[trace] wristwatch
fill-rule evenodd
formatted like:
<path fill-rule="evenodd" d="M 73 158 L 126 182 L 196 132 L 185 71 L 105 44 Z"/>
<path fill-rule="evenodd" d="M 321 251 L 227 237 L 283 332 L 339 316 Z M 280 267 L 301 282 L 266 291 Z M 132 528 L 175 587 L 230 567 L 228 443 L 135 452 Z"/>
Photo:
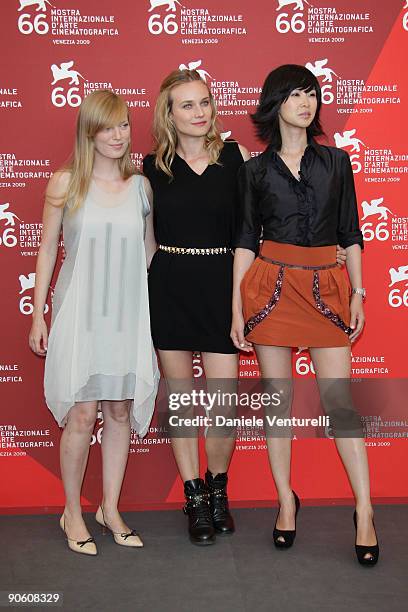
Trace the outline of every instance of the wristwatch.
<path fill-rule="evenodd" d="M 361 295 L 363 300 L 366 298 L 366 289 L 364 288 L 353 288 L 352 290 L 352 294 L 354 294 Z"/>

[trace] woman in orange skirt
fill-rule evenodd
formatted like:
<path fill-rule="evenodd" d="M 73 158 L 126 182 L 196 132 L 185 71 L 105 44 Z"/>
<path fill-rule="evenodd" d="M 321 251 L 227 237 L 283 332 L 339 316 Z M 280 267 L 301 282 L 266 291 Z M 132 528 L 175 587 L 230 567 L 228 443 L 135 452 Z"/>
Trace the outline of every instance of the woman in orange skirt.
<path fill-rule="evenodd" d="M 239 175 L 241 222 L 236 243 L 234 270 L 233 318 L 231 336 L 236 347 L 247 352 L 255 348 L 263 380 L 278 381 L 283 392 L 280 410 L 290 410 L 291 384 L 283 384 L 292 378 L 292 347 L 309 347 L 314 366 L 323 405 L 334 423 L 336 445 L 348 475 L 356 501 L 354 520 L 356 531 L 355 547 L 358 561 L 365 565 L 373 565 L 378 561 L 379 551 L 373 520 L 366 450 L 359 417 L 352 407 L 349 386 L 351 370 L 351 344 L 361 332 L 364 322 L 361 253 L 363 242 L 359 224 L 352 169 L 348 155 L 342 150 L 317 144 L 313 137 L 323 134 L 320 123 L 321 91 L 316 77 L 303 66 L 284 65 L 271 72 L 265 82 L 257 111 L 252 117 L 259 137 L 269 145 L 263 153 L 243 164 Z M 268 453 L 279 499 L 279 510 L 273 534 L 274 544 L 281 549 L 293 545 L 296 532 L 296 517 L 300 503 L 290 484 L 291 438 L 273 434 L 267 432 Z M 347 270 L 352 288 L 351 295 L 345 275 L 336 265 L 336 243 L 347 251 Z"/>

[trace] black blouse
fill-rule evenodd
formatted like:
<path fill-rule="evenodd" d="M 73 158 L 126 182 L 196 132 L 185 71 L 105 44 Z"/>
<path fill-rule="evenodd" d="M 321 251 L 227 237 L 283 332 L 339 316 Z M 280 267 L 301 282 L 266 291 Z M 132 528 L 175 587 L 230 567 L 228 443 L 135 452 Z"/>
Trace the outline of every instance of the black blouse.
<path fill-rule="evenodd" d="M 240 221 L 235 247 L 247 248 L 257 253 L 260 238 L 277 242 L 303 246 L 327 246 L 339 243 L 343 249 L 357 243 L 363 249 L 363 238 L 360 229 L 352 168 L 347 152 L 337 148 L 320 145 L 311 140 L 305 151 L 300 164 L 300 180 L 296 179 L 278 154 L 270 147 L 260 155 L 249 160 L 241 167 L 238 177 L 240 208 Z"/>

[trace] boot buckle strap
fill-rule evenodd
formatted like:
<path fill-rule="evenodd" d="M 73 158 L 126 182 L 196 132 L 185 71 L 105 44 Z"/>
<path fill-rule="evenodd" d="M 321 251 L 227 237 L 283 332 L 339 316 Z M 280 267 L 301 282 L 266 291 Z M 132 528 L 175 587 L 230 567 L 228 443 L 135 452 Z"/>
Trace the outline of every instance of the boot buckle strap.
<path fill-rule="evenodd" d="M 227 498 L 227 496 L 225 490 L 221 489 L 213 489 L 212 491 L 211 489 L 211 494 L 213 497 L 222 498 Z"/>
<path fill-rule="evenodd" d="M 209 503 L 209 497 L 208 493 L 204 493 L 200 494 L 186 495 L 187 500 L 192 503 L 188 505 L 190 505 L 194 507 L 196 507 L 202 503 Z"/>

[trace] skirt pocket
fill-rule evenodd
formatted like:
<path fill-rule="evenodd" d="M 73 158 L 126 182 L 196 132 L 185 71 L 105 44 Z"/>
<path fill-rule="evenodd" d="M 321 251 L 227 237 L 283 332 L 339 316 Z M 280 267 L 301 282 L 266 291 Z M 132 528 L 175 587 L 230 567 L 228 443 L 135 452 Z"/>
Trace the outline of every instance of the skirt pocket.
<path fill-rule="evenodd" d="M 257 325 L 263 321 L 276 306 L 280 298 L 284 272 L 283 267 L 263 263 L 260 259 L 253 263 L 253 269 L 246 279 L 246 283 L 242 292 L 243 306 L 245 325 L 244 335 L 248 335 Z"/>
<path fill-rule="evenodd" d="M 318 272 L 314 272 L 313 287 L 313 295 L 317 309 L 327 318 L 349 335 L 352 331 L 349 326 L 350 322 L 350 293 L 347 281 L 343 273 L 340 269 L 335 268 L 328 270 L 323 270 Z"/>

